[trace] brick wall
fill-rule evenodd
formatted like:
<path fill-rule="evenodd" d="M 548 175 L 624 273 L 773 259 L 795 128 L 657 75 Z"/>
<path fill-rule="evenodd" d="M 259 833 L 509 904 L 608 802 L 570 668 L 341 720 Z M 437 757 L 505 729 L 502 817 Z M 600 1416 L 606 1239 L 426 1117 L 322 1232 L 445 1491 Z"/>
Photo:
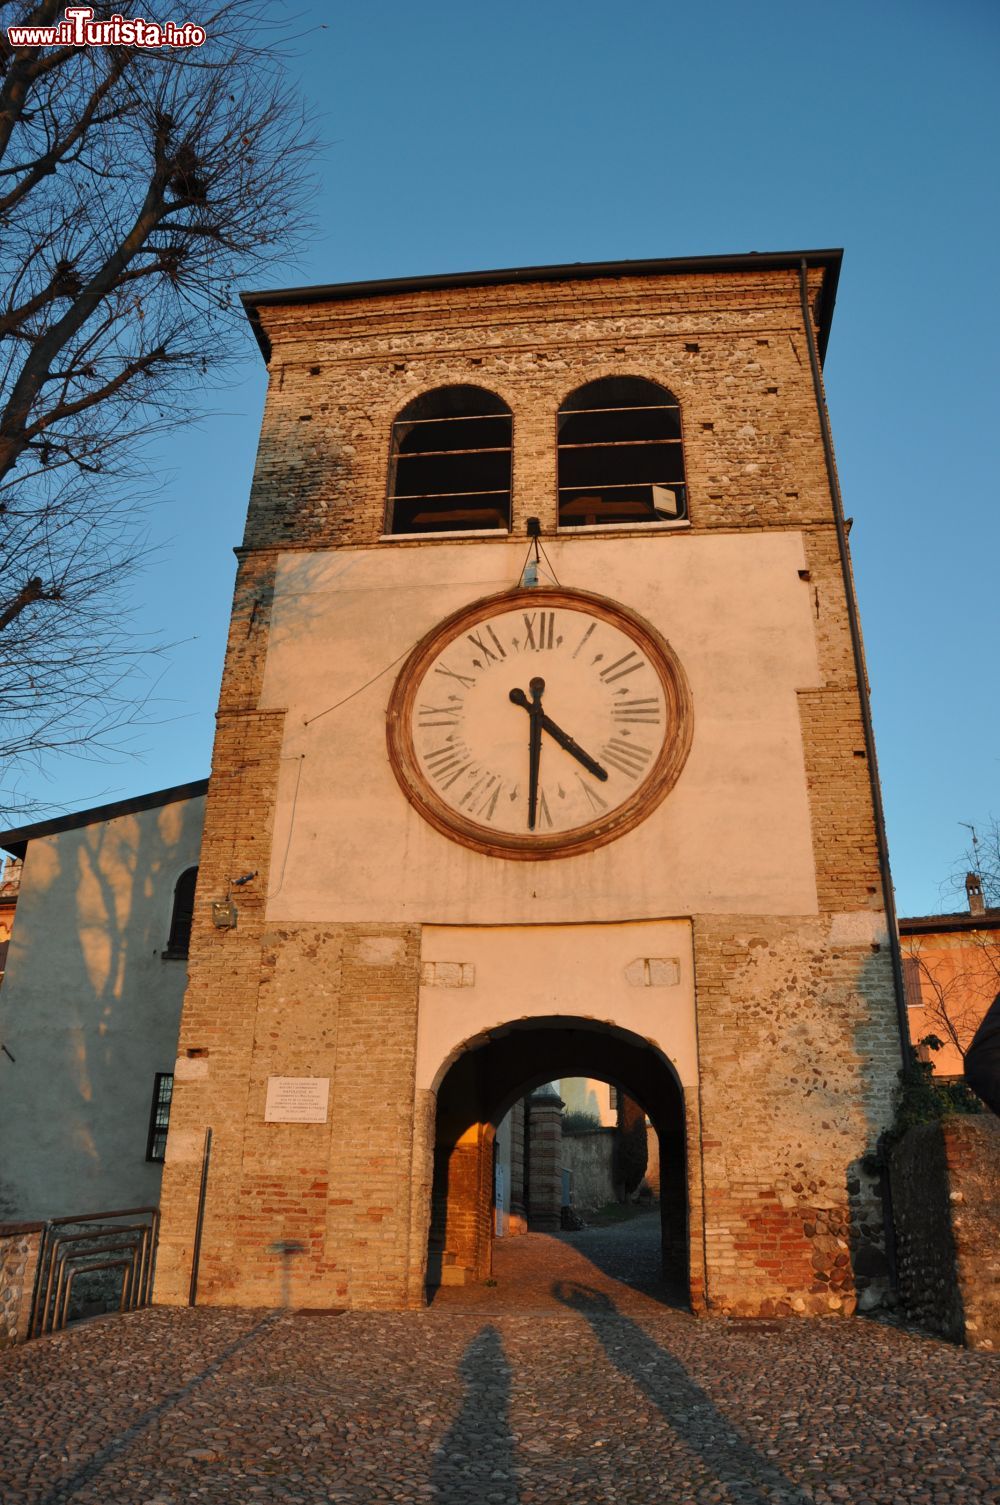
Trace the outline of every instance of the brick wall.
<path fill-rule="evenodd" d="M 401 408 L 423 390 L 460 381 L 482 385 L 502 396 L 514 413 L 514 533 L 523 534 L 526 516 L 539 515 L 547 532 L 556 520 L 555 414 L 564 396 L 583 382 L 624 371 L 666 384 L 681 403 L 692 527 L 697 529 L 832 528 L 832 518 L 795 272 L 773 271 L 717 277 L 618 278 L 560 285 L 534 284 L 447 290 L 260 310 L 274 347 L 270 384 L 244 542 L 251 550 L 376 545 L 383 530 L 391 422 Z M 815 297 L 821 274 L 811 271 L 810 292 Z"/>
<path fill-rule="evenodd" d="M 531 1231 L 554 1230 L 560 1228 L 560 1212 L 562 1200 L 562 1142 L 561 1119 L 562 1102 L 556 1095 L 544 1089 L 528 1098 L 527 1128 L 529 1140 L 528 1223 Z"/>

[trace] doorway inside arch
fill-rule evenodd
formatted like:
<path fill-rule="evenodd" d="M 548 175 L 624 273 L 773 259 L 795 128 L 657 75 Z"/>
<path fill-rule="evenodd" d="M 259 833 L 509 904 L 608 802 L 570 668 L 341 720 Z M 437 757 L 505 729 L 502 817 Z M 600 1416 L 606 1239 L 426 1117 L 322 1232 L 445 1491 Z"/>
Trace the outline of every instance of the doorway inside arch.
<path fill-rule="evenodd" d="M 590 1268 L 674 1304 L 688 1304 L 688 1187 L 684 1096 L 672 1066 L 649 1041 L 613 1025 L 570 1015 L 517 1021 L 468 1042 L 438 1081 L 427 1279 L 430 1300 L 472 1302 L 468 1290 L 502 1285 L 505 1302 L 515 1298 L 517 1285 L 536 1298 L 567 1275 L 581 1281 Z M 637 1176 L 639 1135 L 654 1152 Z M 590 1133 L 582 1117 L 603 1121 Z M 583 1082 L 583 1114 L 574 1098 Z M 449 1292 L 452 1287 L 467 1288 L 462 1298 Z M 658 1174 L 644 1177 L 653 1160 Z"/>

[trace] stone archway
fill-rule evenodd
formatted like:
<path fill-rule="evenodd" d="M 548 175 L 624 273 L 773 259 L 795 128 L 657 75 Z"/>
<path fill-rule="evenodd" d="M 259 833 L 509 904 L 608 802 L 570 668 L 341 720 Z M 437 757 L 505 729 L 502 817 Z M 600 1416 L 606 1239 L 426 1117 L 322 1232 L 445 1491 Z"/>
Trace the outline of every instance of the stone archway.
<path fill-rule="evenodd" d="M 433 1172 L 429 1177 L 428 1278 L 435 1280 L 444 1261 L 465 1269 L 474 1280 L 490 1274 L 493 1230 L 493 1151 L 496 1128 L 510 1108 L 532 1090 L 560 1077 L 578 1076 L 614 1080 L 645 1110 L 659 1138 L 662 1174 L 661 1207 L 663 1277 L 690 1298 L 692 1289 L 689 1267 L 689 1184 L 684 1093 L 673 1068 L 660 1051 L 638 1035 L 606 1022 L 575 1016 L 554 1015 L 520 1020 L 492 1029 L 466 1042 L 443 1063 L 437 1075 L 433 1133 Z"/>

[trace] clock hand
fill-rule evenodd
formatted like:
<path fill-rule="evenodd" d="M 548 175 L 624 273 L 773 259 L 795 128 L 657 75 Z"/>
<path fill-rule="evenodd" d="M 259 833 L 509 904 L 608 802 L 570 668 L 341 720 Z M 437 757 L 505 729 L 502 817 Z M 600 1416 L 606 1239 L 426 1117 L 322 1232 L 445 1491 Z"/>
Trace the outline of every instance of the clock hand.
<path fill-rule="evenodd" d="M 529 714 L 529 787 L 528 830 L 534 830 L 536 821 L 542 724 L 543 715 L 541 697 L 544 687 L 544 680 L 537 676 L 530 681 L 531 702 L 520 687 L 509 691 L 509 700 L 527 710 Z"/>
<path fill-rule="evenodd" d="M 529 685 L 532 697 L 530 712 L 529 751 L 529 795 L 528 828 L 534 831 L 536 822 L 542 726 L 542 713 L 541 696 L 544 686 L 544 679 L 532 678 Z"/>
<path fill-rule="evenodd" d="M 578 743 L 544 713 L 541 704 L 541 692 L 544 688 L 544 681 L 532 679 L 531 686 L 533 701 L 529 702 L 528 698 L 520 688 L 509 691 L 509 700 L 527 710 L 532 719 L 532 733 L 537 725 L 539 745 L 541 730 L 546 731 L 561 746 L 597 778 L 605 782 L 608 778 L 608 771 L 580 747 Z M 529 828 L 534 829 L 534 803 L 529 794 Z M 537 775 L 537 753 L 532 753 L 535 758 Z"/>
<path fill-rule="evenodd" d="M 554 740 L 582 764 L 590 772 L 597 778 L 603 781 L 608 779 L 608 771 L 581 748 L 572 737 L 566 733 L 544 713 L 540 718 L 540 729 L 547 731 Z"/>

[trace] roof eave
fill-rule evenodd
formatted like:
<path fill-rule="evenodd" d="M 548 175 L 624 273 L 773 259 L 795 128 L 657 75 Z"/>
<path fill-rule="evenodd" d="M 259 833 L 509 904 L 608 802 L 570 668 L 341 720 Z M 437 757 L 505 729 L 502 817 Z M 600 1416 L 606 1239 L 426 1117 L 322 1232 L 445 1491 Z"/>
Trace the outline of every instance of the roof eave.
<path fill-rule="evenodd" d="M 820 356 L 825 358 L 843 254 L 840 248 L 646 260 L 631 260 L 500 269 L 348 283 L 318 285 L 240 293 L 241 301 L 266 363 L 271 360 L 271 345 L 258 313 L 264 307 L 351 300 L 464 287 L 500 286 L 507 283 L 554 282 L 620 277 L 710 274 L 755 270 L 797 270 L 804 261 L 808 268 L 822 267 L 825 274 L 818 307 Z"/>
<path fill-rule="evenodd" d="M 146 794 L 90 808 L 67 815 L 0 833 L 0 848 L 23 860 L 29 841 L 170 804 L 206 794 L 209 780 L 205 778 Z"/>

